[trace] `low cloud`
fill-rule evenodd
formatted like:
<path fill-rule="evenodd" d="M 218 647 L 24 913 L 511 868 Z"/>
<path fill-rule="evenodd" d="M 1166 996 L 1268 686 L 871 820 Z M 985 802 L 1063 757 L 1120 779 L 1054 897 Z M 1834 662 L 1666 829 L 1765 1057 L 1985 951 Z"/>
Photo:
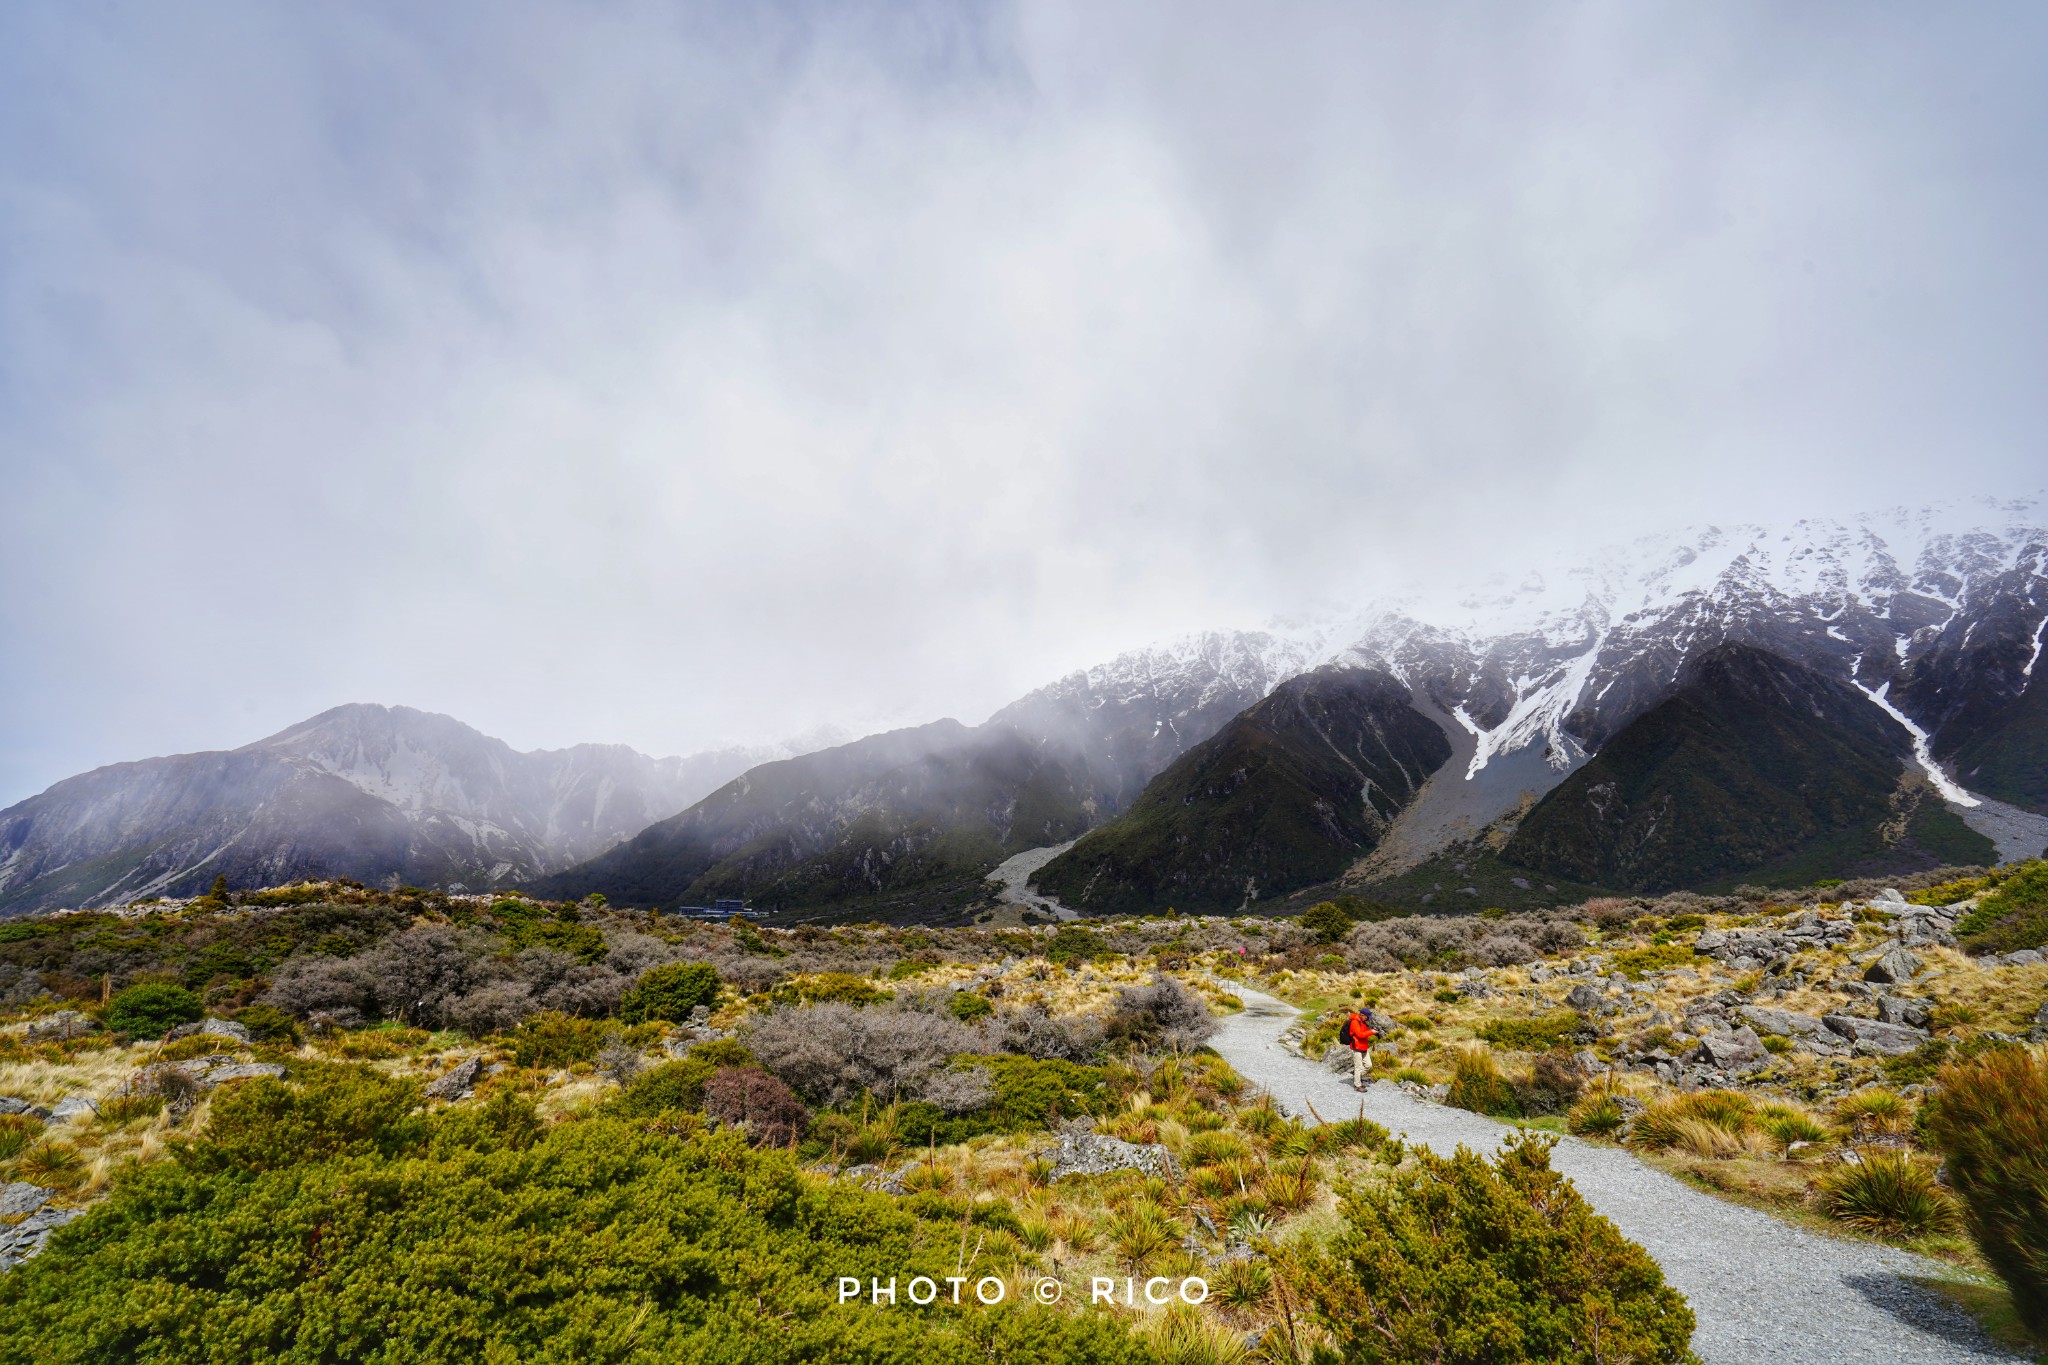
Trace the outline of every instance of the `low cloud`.
<path fill-rule="evenodd" d="M 1515 568 L 1537 551 L 1715 517 L 1799 515 L 2032 485 L 2041 420 L 2042 291 L 2041 12 L 2021 5 L 1946 16 L 1747 7 L 1181 7 L 621 6 L 16 9 L 0 22 L 0 571 L 0 804 L 95 762 L 245 741 L 344 699 L 443 709 L 523 747 L 612 739 L 667 753 L 806 729 L 982 715 L 1059 672 L 1173 632 Z"/>

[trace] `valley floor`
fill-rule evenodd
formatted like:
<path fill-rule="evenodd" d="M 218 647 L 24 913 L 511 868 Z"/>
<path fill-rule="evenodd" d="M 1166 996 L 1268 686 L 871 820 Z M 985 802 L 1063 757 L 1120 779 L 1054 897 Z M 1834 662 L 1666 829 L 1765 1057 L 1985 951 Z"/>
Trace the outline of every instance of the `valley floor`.
<path fill-rule="evenodd" d="M 1692 1346 L 1705 1365 L 1847 1365 L 1933 1365 L 1976 1360 L 2024 1360 L 1992 1343 L 1970 1317 L 1918 1282 L 1950 1276 L 1945 1266 L 1905 1252 L 1864 1242 L 1825 1237 L 1697 1191 L 1625 1151 L 1562 1137 L 1551 1161 L 1595 1208 L 1656 1258 L 1670 1283 L 1686 1295 L 1698 1319 Z M 1228 1017 L 1210 1045 L 1245 1077 L 1307 1120 L 1337 1120 L 1363 1113 L 1404 1138 L 1447 1154 L 1459 1145 L 1490 1153 L 1511 1127 L 1468 1111 L 1424 1102 L 1383 1081 L 1359 1096 L 1348 1079 L 1287 1051 L 1279 1039 L 1298 1012 L 1283 1002 L 1233 982 L 1228 988 L 1245 1002 L 1244 1012 Z"/>

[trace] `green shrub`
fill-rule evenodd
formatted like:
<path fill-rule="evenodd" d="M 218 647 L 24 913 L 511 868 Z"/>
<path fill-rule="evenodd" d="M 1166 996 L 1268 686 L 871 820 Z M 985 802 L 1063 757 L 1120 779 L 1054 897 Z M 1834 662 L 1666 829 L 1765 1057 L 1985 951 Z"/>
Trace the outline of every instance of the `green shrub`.
<path fill-rule="evenodd" d="M 1562 1011 L 1534 1018 L 1497 1018 L 1486 1021 L 1476 1032 L 1476 1036 L 1501 1047 L 1527 1052 L 1546 1052 L 1567 1042 L 1582 1025 L 1575 1011 Z"/>
<path fill-rule="evenodd" d="M 2048 862 L 2033 859 L 2002 880 L 1995 890 L 1984 896 L 1975 908 L 1957 924 L 1955 932 L 1965 948 L 1978 952 L 2013 952 L 2021 949 L 2048 947 Z"/>
<path fill-rule="evenodd" d="M 235 1013 L 234 1019 L 248 1029 L 252 1043 L 294 1046 L 300 1041 L 300 1031 L 296 1020 L 284 1012 L 266 1004 L 253 1004 Z"/>
<path fill-rule="evenodd" d="M 528 1018 L 517 1027 L 512 1037 L 515 1064 L 521 1067 L 538 1068 L 563 1068 L 582 1062 L 593 1062 L 604 1045 L 607 1034 L 617 1032 L 616 1024 L 571 1016 L 555 1011 L 546 1011 Z"/>
<path fill-rule="evenodd" d="M 1074 924 L 1064 924 L 1055 933 L 1045 950 L 1045 956 L 1051 962 L 1063 964 L 1092 960 L 1105 954 L 1107 949 L 1093 932 Z"/>
<path fill-rule="evenodd" d="M 509 1101 L 484 1123 L 465 1104 L 418 1125 L 426 1137 L 390 1154 L 356 1143 L 347 1154 L 293 1147 L 303 1130 L 289 1113 L 271 1134 L 242 1133 L 258 1151 L 298 1154 L 293 1165 L 250 1170 L 222 1158 L 143 1165 L 35 1258 L 0 1279 L 0 1359 L 69 1362 L 146 1359 L 419 1361 L 427 1365 L 489 1365 L 509 1361 L 690 1360 L 775 1365 L 851 1359 L 881 1365 L 1051 1364 L 1082 1360 L 1134 1365 L 1152 1358 L 1111 1315 L 1067 1314 L 1013 1301 L 994 1312 L 969 1304 L 877 1311 L 836 1303 L 837 1276 L 887 1279 L 956 1274 L 962 1219 L 933 1220 L 922 1204 L 806 1178 L 785 1153 L 752 1150 L 736 1132 L 680 1132 L 600 1116 L 536 1132 Z M 322 1100 L 325 1078 L 309 1082 L 300 1098 L 314 1110 L 340 1114 L 356 1091 Z"/>
<path fill-rule="evenodd" d="M 961 991 L 955 993 L 948 1002 L 949 1011 L 964 1023 L 994 1014 L 994 1005 L 985 997 L 975 992 Z"/>
<path fill-rule="evenodd" d="M 751 1066 L 756 1059 L 744 1046 L 729 1038 L 698 1044 L 682 1059 L 658 1065 L 640 1074 L 622 1093 L 607 1103 L 606 1111 L 623 1117 L 648 1118 L 669 1111 L 687 1112 L 703 1109 L 705 1084 L 722 1068 Z"/>
<path fill-rule="evenodd" d="M 1322 943 L 1336 943 L 1347 937 L 1354 927 L 1354 920 L 1342 907 L 1332 901 L 1323 901 L 1312 906 L 1301 914 L 1298 920 L 1299 925 Z"/>
<path fill-rule="evenodd" d="M 1856 1091 L 1837 1100 L 1834 1106 L 1834 1118 L 1853 1132 L 1864 1134 L 1894 1135 L 1905 1133 L 1912 1125 L 1915 1116 L 1911 1104 L 1901 1096 L 1891 1091 L 1873 1086 Z"/>
<path fill-rule="evenodd" d="M 321 1064 L 303 1069 L 299 1085 L 264 1077 L 237 1085 L 213 1102 L 203 1139 L 180 1152 L 180 1161 L 202 1171 L 267 1172 L 309 1161 L 372 1154 L 387 1158 L 418 1148 L 426 1138 L 425 1119 L 411 1112 L 422 1102 L 419 1085 L 359 1065 Z"/>
<path fill-rule="evenodd" d="M 629 1024 L 654 1020 L 685 1022 L 696 1007 L 715 1005 L 721 983 L 714 967 L 707 963 L 659 965 L 643 973 L 621 1001 L 620 1018 Z"/>
<path fill-rule="evenodd" d="M 1633 980 L 1638 980 L 1653 971 L 1686 965 L 1696 960 L 1697 954 L 1690 944 L 1671 942 L 1616 953 L 1613 958 L 1613 969 Z"/>
<path fill-rule="evenodd" d="M 1924 1113 L 1923 1133 L 1945 1158 L 1949 1182 L 1962 1200 L 1966 1226 L 1985 1258 L 2009 1286 L 2018 1313 L 2038 1335 L 2048 1336 L 2048 1065 L 2022 1049 L 2004 1049 L 1946 1069 L 1938 1076 L 1941 1088 Z"/>
<path fill-rule="evenodd" d="M 1523 1116 L 1519 1099 L 1513 1086 L 1500 1072 L 1489 1051 L 1472 1048 L 1460 1050 L 1446 1100 L 1448 1104 L 1474 1112 L 1498 1117 L 1519 1118 Z"/>
<path fill-rule="evenodd" d="M 779 1005 L 793 1005 L 827 1003 L 841 1003 L 854 1006 L 865 1006 L 884 1002 L 893 998 L 891 993 L 880 989 L 864 978 L 844 972 L 823 972 L 793 977 L 777 986 L 770 992 L 770 1000 Z"/>
<path fill-rule="evenodd" d="M 1530 1134 L 1516 1134 L 1492 1163 L 1462 1147 L 1448 1159 L 1423 1148 L 1387 1179 L 1349 1188 L 1342 1198 L 1349 1225 L 1322 1251 L 1311 1241 L 1280 1248 L 1275 1265 L 1337 1344 L 1337 1359 L 1368 1365 L 1398 1365 L 1421 1360 L 1470 1365 L 1511 1365 L 1515 1362 L 1685 1362 L 1694 1319 L 1681 1294 L 1666 1285 L 1656 1262 L 1594 1211 L 1549 1163 L 1550 1142 Z"/>
<path fill-rule="evenodd" d="M 1901 1151 L 1865 1148 L 1856 1163 L 1837 1167 L 1822 1179 L 1816 1198 L 1821 1209 L 1839 1220 L 1883 1236 L 1896 1237 L 1921 1235 L 1951 1230 L 1959 1220 L 1952 1200 L 1935 1182 L 1931 1172 Z"/>
<path fill-rule="evenodd" d="M 164 982 L 145 982 L 130 987 L 115 995 L 106 1012 L 105 1023 L 112 1030 L 138 1037 L 159 1037 L 179 1024 L 198 1021 L 204 1017 L 204 1008 L 199 996 L 184 987 Z"/>
<path fill-rule="evenodd" d="M 1564 1113 L 1575 1104 L 1584 1082 L 1572 1058 L 1561 1050 L 1538 1055 L 1534 1060 L 1528 1079 L 1512 1081 L 1518 1107 L 1524 1117 Z"/>
<path fill-rule="evenodd" d="M 935 1141 L 941 1145 L 963 1142 L 986 1133 L 1025 1132 L 1043 1129 L 1054 1120 L 1104 1112 L 1112 1104 L 1106 1069 L 1060 1060 L 1042 1060 L 1013 1055 L 979 1056 L 964 1055 L 954 1060 L 955 1069 L 979 1069 L 987 1076 L 995 1095 L 984 1107 L 962 1114 L 949 1114 L 926 1102 L 907 1102 L 893 1106 L 893 1126 L 907 1141 L 919 1144 Z"/>

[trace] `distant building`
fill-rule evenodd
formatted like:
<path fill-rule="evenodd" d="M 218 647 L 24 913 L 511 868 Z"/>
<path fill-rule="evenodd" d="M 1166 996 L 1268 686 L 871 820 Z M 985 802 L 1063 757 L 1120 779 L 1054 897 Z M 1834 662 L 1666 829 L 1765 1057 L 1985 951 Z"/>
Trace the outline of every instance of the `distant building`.
<path fill-rule="evenodd" d="M 684 917 L 705 920 L 727 920 L 746 913 L 747 907 L 743 899 L 718 899 L 710 906 L 697 906 L 685 905 L 677 907 L 676 913 Z"/>

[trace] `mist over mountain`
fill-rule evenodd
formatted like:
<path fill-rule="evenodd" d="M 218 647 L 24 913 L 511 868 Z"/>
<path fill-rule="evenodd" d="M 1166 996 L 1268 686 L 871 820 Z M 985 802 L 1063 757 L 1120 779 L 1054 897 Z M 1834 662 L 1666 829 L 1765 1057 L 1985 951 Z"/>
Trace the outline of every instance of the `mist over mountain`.
<path fill-rule="evenodd" d="M 1038 743 L 1004 725 L 970 728 L 948 719 L 753 769 L 679 815 L 648 828 L 610 852 L 534 885 L 541 894 L 578 897 L 593 890 L 630 904 L 705 903 L 721 898 L 745 898 L 766 912 L 896 899 L 898 910 L 924 911 L 962 902 L 979 893 L 981 876 L 1013 852 L 1073 839 L 1100 814 L 1086 763 L 1069 750 Z"/>
<path fill-rule="evenodd" d="M 1653 805 L 1764 809 L 1785 794 L 1824 789 L 1843 811 L 1798 836 L 1813 848 L 1895 823 L 1908 770 L 1933 792 L 1914 807 L 1912 848 L 1981 851 L 1944 813 L 2017 855 L 2048 836 L 2048 696 L 2036 675 L 2048 613 L 2048 536 L 2035 501 L 1957 504 L 1777 527 L 1709 527 L 1648 537 L 1456 597 L 1299 619 L 1258 631 L 1214 631 L 1127 653 L 1027 693 L 975 728 L 947 720 L 800 754 L 734 749 L 658 761 L 612 745 L 521 754 L 452 720 L 399 708 L 342 707 L 241 749 L 116 765 L 70 779 L 0 814 L 0 908 L 102 903 L 200 889 L 219 872 L 240 886 L 318 875 L 466 887 L 519 885 L 661 905 L 739 896 L 768 908 L 932 914 L 986 894 L 978 879 L 1006 856 L 1101 830 L 1037 875 L 1081 907 L 1254 904 L 1325 877 L 1370 884 L 1483 836 L 1574 885 L 1647 886 L 1752 873 L 1795 853 L 1707 823 L 1679 829 L 1641 814 Z M 1748 673 L 1800 678 L 1817 720 L 1763 719 Z M 1594 819 L 1585 803 L 1625 766 L 1643 795 Z M 1705 766 L 1647 757 L 1661 746 L 1720 755 Z M 1368 732 L 1393 745 L 1391 760 L 1363 757 Z M 1661 852 L 1633 832 L 1638 816 L 1660 828 Z M 1329 678 L 1373 676 L 1371 698 Z M 1618 743 L 1594 777 L 1574 778 Z"/>
<path fill-rule="evenodd" d="M 1127 815 L 1088 835 L 1040 870 L 1034 884 L 1070 904 L 1108 913 L 1172 906 L 1191 912 L 1224 911 L 1336 876 L 1375 846 L 1400 811 L 1453 752 L 1441 728 L 1411 706 L 1407 686 L 1376 670 L 1330 666 L 1284 682 L 1168 767 L 1145 790 Z"/>
<path fill-rule="evenodd" d="M 1756 879 L 1833 857 L 1871 869 L 2038 854 L 2048 830 L 2048 748 L 2035 672 L 2048 605 L 2048 540 L 2036 501 L 1948 505 L 1778 527 L 1717 527 L 1653 536 L 1425 610 L 1410 606 L 1297 623 L 1289 657 L 1379 669 L 1408 686 L 1415 711 L 1441 724 L 1454 750 L 1343 879 L 1365 889 L 1471 841 L 1513 839 L 1503 856 L 1580 888 L 1664 889 L 1745 874 Z M 1071 876 L 1082 848 L 1145 844 L 1136 810 L 1041 871 L 1040 887 L 1058 887 L 1089 909 L 1104 892 Z M 1160 850 L 1117 873 L 1124 888 L 1167 877 L 1173 858 Z M 1802 691 L 1804 712 L 1774 711 L 1758 700 L 1773 689 Z M 1114 899 L 1119 909 L 1165 908 L 1167 893 L 1132 900 L 1126 890 Z M 1784 813 L 1781 823 L 1751 819 L 1762 810 Z"/>
<path fill-rule="evenodd" d="M 774 752 L 737 747 L 659 760 L 615 744 L 522 753 L 451 718 L 401 706 L 343 705 L 236 750 L 178 755 L 113 765 L 71 778 L 0 813 L 0 913 L 60 906 L 117 904 L 146 896 L 194 894 L 222 874 L 237 888 L 315 877 L 346 877 L 372 884 L 412 884 L 474 889 L 513 884 L 587 857 L 688 804 Z"/>

